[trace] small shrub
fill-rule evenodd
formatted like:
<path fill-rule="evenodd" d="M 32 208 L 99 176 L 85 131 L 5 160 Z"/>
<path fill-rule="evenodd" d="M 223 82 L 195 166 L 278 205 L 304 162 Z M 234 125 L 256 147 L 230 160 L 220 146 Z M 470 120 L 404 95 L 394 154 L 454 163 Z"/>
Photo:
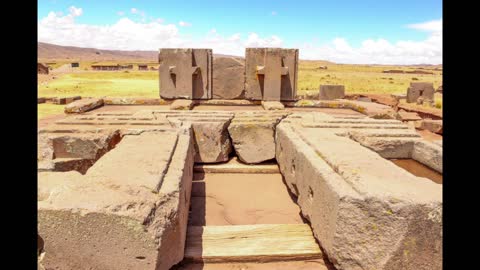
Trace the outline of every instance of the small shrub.
<path fill-rule="evenodd" d="M 419 78 L 413 77 L 412 80 L 417 81 L 418 79 Z"/>

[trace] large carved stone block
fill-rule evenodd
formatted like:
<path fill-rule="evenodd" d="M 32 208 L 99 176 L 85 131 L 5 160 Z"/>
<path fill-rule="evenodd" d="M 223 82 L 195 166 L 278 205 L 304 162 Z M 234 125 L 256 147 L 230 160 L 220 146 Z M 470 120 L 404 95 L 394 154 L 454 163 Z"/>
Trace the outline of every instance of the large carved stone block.
<path fill-rule="evenodd" d="M 416 102 L 419 97 L 423 97 L 424 100 L 434 100 L 434 96 L 435 90 L 433 86 L 433 83 L 423 82 L 412 82 L 411 81 L 410 86 L 407 90 L 407 103 L 412 103 Z"/>
<path fill-rule="evenodd" d="M 243 59 L 236 58 L 230 57 L 215 57 L 213 61 L 213 99 L 244 99 L 245 75 L 245 64 Z"/>
<path fill-rule="evenodd" d="M 210 99 L 212 96 L 212 49 L 190 49 L 161 49 L 159 55 L 160 97 L 167 99 L 183 98 L 188 99 Z"/>
<path fill-rule="evenodd" d="M 246 99 L 255 100 L 278 101 L 290 101 L 295 100 L 297 85 L 298 61 L 298 49 L 266 48 L 246 48 L 245 90 L 245 95 Z"/>

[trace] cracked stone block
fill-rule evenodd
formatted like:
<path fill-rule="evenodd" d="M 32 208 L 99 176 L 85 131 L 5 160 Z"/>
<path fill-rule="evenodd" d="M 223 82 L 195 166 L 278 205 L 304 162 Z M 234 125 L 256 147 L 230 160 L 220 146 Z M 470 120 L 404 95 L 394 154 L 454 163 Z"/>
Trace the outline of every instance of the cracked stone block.
<path fill-rule="evenodd" d="M 258 163 L 275 158 L 275 126 L 289 113 L 281 112 L 263 112 L 259 113 L 249 112 L 237 113 L 228 128 L 228 131 L 232 140 L 233 145 L 237 155 L 241 161 L 249 164 Z"/>
<path fill-rule="evenodd" d="M 213 61 L 213 99 L 224 99 L 228 100 L 233 99 L 243 99 L 245 92 L 245 62 L 243 59 L 230 57 L 215 57 Z"/>

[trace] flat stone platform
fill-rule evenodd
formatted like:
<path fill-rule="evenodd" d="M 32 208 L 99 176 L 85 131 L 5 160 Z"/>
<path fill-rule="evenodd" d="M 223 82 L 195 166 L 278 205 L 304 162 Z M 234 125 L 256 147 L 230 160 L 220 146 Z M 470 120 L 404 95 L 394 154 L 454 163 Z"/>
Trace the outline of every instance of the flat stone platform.
<path fill-rule="evenodd" d="M 173 111 L 162 106 L 105 106 L 100 109 L 82 114 L 50 119 L 39 123 L 39 204 L 39 234 L 45 241 L 44 265 L 48 268 L 100 267 L 104 269 L 168 269 L 183 260 L 188 226 L 236 226 L 270 224 L 303 224 L 308 219 L 315 238 L 337 269 L 442 269 L 442 185 L 414 175 L 391 162 L 391 158 L 412 159 L 442 174 L 442 143 L 426 141 L 412 128 L 395 119 L 374 119 L 362 113 L 356 103 L 349 103 L 354 109 L 324 107 L 329 105 L 343 106 L 340 101 L 328 104 L 316 103 L 311 107 L 269 111 L 262 110 L 189 110 Z M 386 115 L 381 106 L 369 112 L 380 118 Z M 251 164 L 260 164 L 267 173 L 255 171 Z M 268 162 L 276 162 L 280 173 L 274 172 Z M 228 162 L 232 156 L 238 156 L 238 164 Z"/>

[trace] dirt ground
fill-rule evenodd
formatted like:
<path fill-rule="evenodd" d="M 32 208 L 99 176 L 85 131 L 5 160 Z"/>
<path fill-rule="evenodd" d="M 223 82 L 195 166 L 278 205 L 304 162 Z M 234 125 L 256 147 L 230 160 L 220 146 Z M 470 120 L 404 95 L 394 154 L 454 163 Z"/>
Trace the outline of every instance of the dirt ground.
<path fill-rule="evenodd" d="M 392 159 L 391 161 L 398 166 L 408 171 L 416 176 L 421 177 L 427 178 L 431 180 L 436 183 L 441 184 L 443 183 L 443 175 L 418 162 L 412 159 Z"/>
<path fill-rule="evenodd" d="M 194 181 L 192 185 L 191 214 L 188 224 L 196 226 L 228 225 L 267 224 L 293 224 L 304 223 L 301 217 L 299 208 L 289 195 L 287 188 L 283 182 L 281 174 L 242 174 L 230 173 L 210 174 L 196 173 L 194 177 Z M 253 185 L 257 188 L 252 189 Z"/>
<path fill-rule="evenodd" d="M 417 129 L 416 132 L 423 138 L 428 141 L 441 140 L 443 139 L 443 136 L 435 133 L 433 133 L 427 130 L 423 130 Z"/>

